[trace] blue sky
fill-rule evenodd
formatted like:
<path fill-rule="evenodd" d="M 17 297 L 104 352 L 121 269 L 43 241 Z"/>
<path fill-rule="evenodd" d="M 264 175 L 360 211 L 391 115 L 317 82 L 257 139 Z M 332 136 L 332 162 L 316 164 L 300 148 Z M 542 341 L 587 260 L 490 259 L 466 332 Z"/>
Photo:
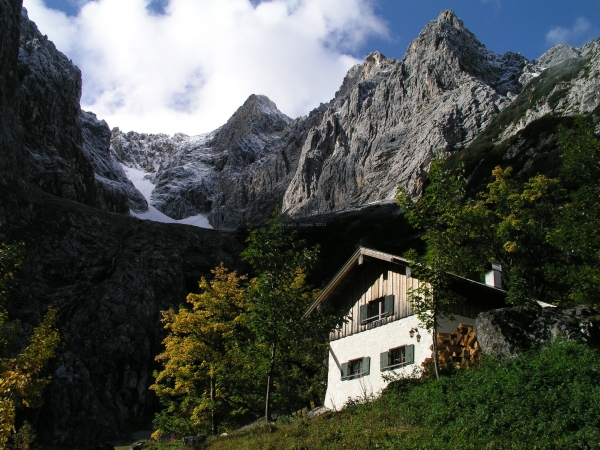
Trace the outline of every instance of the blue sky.
<path fill-rule="evenodd" d="M 367 42 L 363 50 L 376 45 L 383 54 L 389 57 L 401 57 L 410 41 L 416 37 L 426 22 L 434 18 L 444 9 L 452 9 L 487 48 L 501 54 L 507 51 L 519 52 L 529 59 L 535 59 L 558 41 L 546 38 L 549 33 L 559 27 L 566 32 L 561 34 L 567 39 L 559 39 L 577 47 L 600 35 L 600 0 L 484 0 L 423 0 L 419 1 L 383 0 L 377 2 L 376 11 L 385 18 L 391 29 L 396 42 L 388 42 L 378 39 Z M 584 31 L 573 30 L 579 21 L 589 24 Z"/>
<path fill-rule="evenodd" d="M 333 96 L 348 69 L 361 61 L 368 52 L 378 50 L 388 57 L 401 58 L 409 44 L 429 20 L 436 19 L 442 9 L 453 9 L 471 31 L 490 49 L 498 53 L 514 50 L 533 60 L 553 45 L 563 42 L 577 46 L 600 36 L 600 0 L 278 0 L 23 0 L 31 18 L 51 40 L 81 68 L 84 81 L 82 107 L 94 112 L 113 126 L 136 131 L 197 134 L 220 126 L 251 93 L 268 95 L 284 113 L 294 117 L 304 114 Z"/>

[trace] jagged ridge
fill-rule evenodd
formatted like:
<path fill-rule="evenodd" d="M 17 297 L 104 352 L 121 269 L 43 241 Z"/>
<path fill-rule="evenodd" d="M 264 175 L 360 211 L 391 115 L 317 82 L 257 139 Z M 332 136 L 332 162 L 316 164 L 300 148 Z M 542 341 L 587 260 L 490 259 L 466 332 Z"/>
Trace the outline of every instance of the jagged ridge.
<path fill-rule="evenodd" d="M 406 187 L 414 196 L 419 194 L 432 151 L 440 147 L 449 150 L 465 148 L 499 111 L 505 108 L 521 89 L 519 78 L 527 61 L 520 55 L 510 52 L 502 56 L 487 50 L 451 11 L 443 11 L 437 20 L 431 21 L 410 45 L 406 55 L 401 61 L 386 58 L 378 52 L 367 55 L 364 63 L 352 68 L 332 101 L 293 121 L 282 115 L 266 97 L 252 96 L 228 122 L 203 144 L 205 151 L 215 160 L 195 168 L 189 159 L 171 164 L 183 150 L 185 137 L 171 142 L 168 137 L 154 139 L 152 144 L 142 143 L 149 140 L 130 135 L 129 148 L 140 147 L 131 154 L 152 153 L 156 159 L 145 167 L 153 172 L 157 187 L 153 201 L 159 209 L 176 217 L 196 211 L 208 211 L 212 226 L 223 229 L 233 229 L 249 221 L 261 222 L 277 204 L 290 216 L 297 217 L 340 210 L 372 202 L 392 200 L 398 186 Z M 122 159 L 125 146 L 113 137 L 113 153 Z M 252 105 L 260 99 L 262 107 Z"/>

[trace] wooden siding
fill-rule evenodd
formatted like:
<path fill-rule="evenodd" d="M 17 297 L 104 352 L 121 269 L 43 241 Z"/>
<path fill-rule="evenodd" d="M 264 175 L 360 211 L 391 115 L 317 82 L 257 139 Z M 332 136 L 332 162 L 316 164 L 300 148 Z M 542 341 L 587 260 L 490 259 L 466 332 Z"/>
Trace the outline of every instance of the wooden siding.
<path fill-rule="evenodd" d="M 344 317 L 345 322 L 330 334 L 330 340 L 335 340 L 409 316 L 413 314 L 407 299 L 407 289 L 417 286 L 418 280 L 406 277 L 406 270 L 405 266 L 384 261 L 376 260 L 363 263 L 364 267 L 354 281 L 336 301 L 338 317 Z M 360 307 L 370 302 L 390 294 L 395 296 L 394 313 L 382 320 L 362 325 L 360 323 Z"/>

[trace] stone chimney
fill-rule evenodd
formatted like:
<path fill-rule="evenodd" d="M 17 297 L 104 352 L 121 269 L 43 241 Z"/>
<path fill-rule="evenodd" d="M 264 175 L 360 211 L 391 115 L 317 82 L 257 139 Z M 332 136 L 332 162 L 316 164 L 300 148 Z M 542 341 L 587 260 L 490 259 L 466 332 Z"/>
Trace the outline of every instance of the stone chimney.
<path fill-rule="evenodd" d="M 495 263 L 491 263 L 491 268 L 486 272 L 485 277 L 485 283 L 490 286 L 497 288 L 502 289 L 502 270 L 501 265 Z"/>

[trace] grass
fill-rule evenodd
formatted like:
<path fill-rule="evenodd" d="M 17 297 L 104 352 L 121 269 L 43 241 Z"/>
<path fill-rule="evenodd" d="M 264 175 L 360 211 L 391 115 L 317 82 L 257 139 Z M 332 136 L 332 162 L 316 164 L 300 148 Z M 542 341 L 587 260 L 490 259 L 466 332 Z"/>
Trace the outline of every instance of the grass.
<path fill-rule="evenodd" d="M 516 449 L 591 449 L 600 447 L 600 359 L 597 351 L 579 343 L 563 342 L 502 362 L 486 357 L 480 365 L 444 377 L 440 380 L 408 380 L 390 385 L 380 398 L 357 402 L 338 413 L 329 413 L 311 420 L 304 418 L 281 420 L 275 423 L 209 440 L 203 448 L 212 450 L 255 449 L 300 450 L 369 449 Z M 180 444 L 170 447 L 149 447 L 157 450 L 183 448 Z"/>

